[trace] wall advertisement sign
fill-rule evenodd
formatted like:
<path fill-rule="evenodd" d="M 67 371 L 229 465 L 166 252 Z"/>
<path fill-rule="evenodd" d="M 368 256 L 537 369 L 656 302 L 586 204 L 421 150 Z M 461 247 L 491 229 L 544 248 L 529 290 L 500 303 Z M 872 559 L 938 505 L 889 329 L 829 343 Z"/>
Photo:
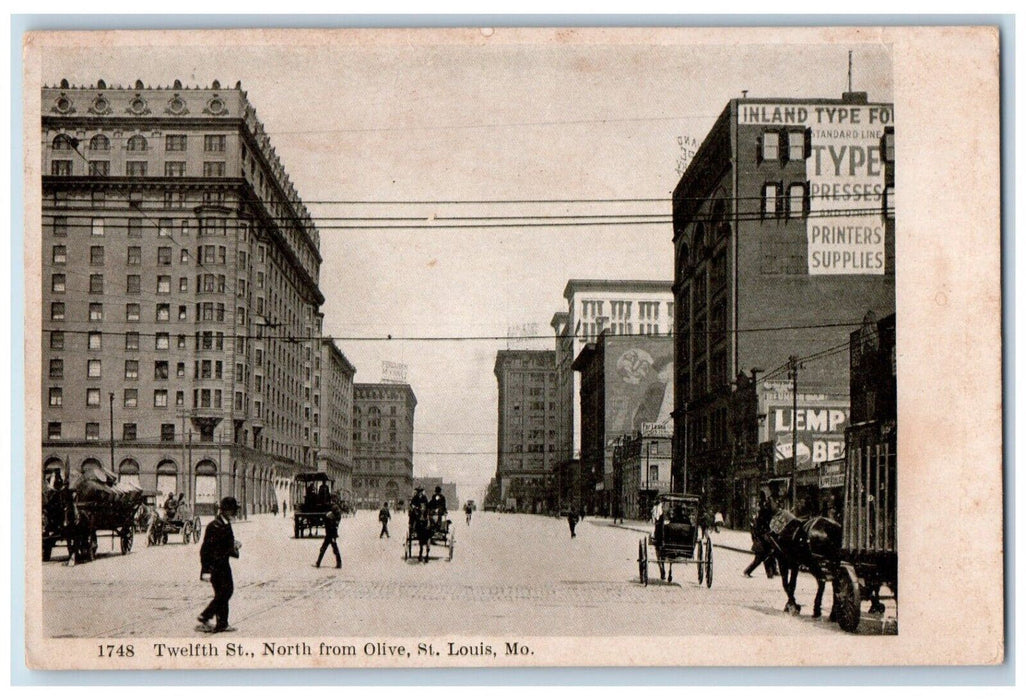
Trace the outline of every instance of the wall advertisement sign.
<path fill-rule="evenodd" d="M 885 184 L 883 142 L 885 128 L 893 125 L 893 109 L 891 105 L 741 104 L 738 115 L 739 123 L 745 125 L 779 126 L 783 132 L 805 132 L 810 141 L 806 148 L 806 174 L 809 186 L 809 205 L 807 222 L 808 270 L 810 275 L 883 275 L 885 271 L 885 230 L 883 216 Z"/>

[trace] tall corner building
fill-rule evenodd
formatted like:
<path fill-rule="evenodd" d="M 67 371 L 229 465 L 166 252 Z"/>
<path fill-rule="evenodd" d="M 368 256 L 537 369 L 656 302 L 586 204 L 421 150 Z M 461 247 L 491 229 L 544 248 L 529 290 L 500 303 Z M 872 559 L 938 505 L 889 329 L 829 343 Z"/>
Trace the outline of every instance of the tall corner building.
<path fill-rule="evenodd" d="M 317 451 L 317 467 L 334 479 L 336 490 L 351 498 L 354 461 L 352 422 L 354 399 L 354 378 L 356 369 L 337 346 L 332 338 L 324 338 L 320 344 L 319 353 L 315 358 L 314 376 L 315 408 L 313 415 L 313 428 Z"/>
<path fill-rule="evenodd" d="M 496 477 L 499 488 L 499 501 L 504 507 L 523 512 L 539 512 L 552 507 L 551 481 L 556 463 L 558 412 L 555 355 L 554 351 L 522 350 L 502 350 L 497 353 L 494 370 L 498 385 L 498 420 Z"/>
<path fill-rule="evenodd" d="M 845 345 L 849 332 L 870 310 L 881 317 L 895 310 L 893 105 L 868 101 L 866 93 L 846 93 L 839 99 L 734 99 L 727 103 L 673 193 L 674 297 L 676 301 L 674 443 L 674 482 L 706 496 L 712 508 L 743 519 L 761 481 L 774 474 L 772 457 L 768 474 L 736 449 L 743 434 L 759 434 L 758 425 L 741 425 L 730 412 L 732 386 L 753 374 L 784 382 L 781 415 L 783 425 L 793 425 L 786 364 L 790 355 L 809 358 L 799 372 L 799 396 L 848 396 L 849 368 Z M 764 420 L 754 410 L 750 421 Z"/>
<path fill-rule="evenodd" d="M 320 351 L 319 234 L 241 86 L 184 87 L 178 80 L 170 87 L 95 85 L 73 87 L 65 81 L 42 89 L 42 424 L 44 469 L 77 472 L 103 466 L 124 481 L 164 493 L 183 492 L 199 512 L 212 512 L 221 496 L 235 495 L 245 512 L 260 512 L 285 499 L 295 472 L 316 468 L 321 397 L 315 381 L 315 363 Z"/>
<path fill-rule="evenodd" d="M 413 488 L 413 455 L 414 421 L 417 399 L 410 385 L 403 383 L 358 383 L 354 385 L 354 396 L 352 425 L 354 457 L 352 488 L 356 505 L 366 508 L 379 508 L 385 500 L 394 506 L 397 501 L 409 499 Z"/>

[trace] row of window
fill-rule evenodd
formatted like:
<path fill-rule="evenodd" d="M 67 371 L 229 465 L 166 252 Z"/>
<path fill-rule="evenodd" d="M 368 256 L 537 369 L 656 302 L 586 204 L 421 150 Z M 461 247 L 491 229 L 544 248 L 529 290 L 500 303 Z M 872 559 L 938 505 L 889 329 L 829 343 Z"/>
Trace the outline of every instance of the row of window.
<path fill-rule="evenodd" d="M 222 399 L 223 393 L 221 389 L 193 389 L 193 408 L 222 408 Z M 134 388 L 124 388 L 123 392 L 122 403 L 123 408 L 137 408 L 139 404 L 139 390 Z M 63 387 L 50 387 L 48 393 L 49 407 L 58 408 L 63 406 Z M 167 408 L 169 391 L 165 389 L 156 389 L 152 391 L 153 408 Z M 95 408 L 100 406 L 101 392 L 99 388 L 93 387 L 86 389 L 86 407 Z M 181 407 L 185 405 L 184 391 L 175 391 L 175 407 Z"/>
<path fill-rule="evenodd" d="M 65 177 L 73 175 L 73 160 L 67 159 L 51 159 L 51 175 Z M 149 175 L 147 161 L 130 161 L 125 161 L 125 176 L 132 177 L 145 177 Z M 88 164 L 88 176 L 105 177 L 110 175 L 110 160 L 90 160 Z M 225 177 L 226 165 L 224 161 L 204 161 L 203 166 L 203 177 Z M 186 161 L 165 161 L 164 166 L 164 177 L 186 177 Z"/>
<path fill-rule="evenodd" d="M 166 134 L 165 139 L 165 151 L 182 152 L 187 151 L 188 136 L 184 134 Z M 204 152 L 225 152 L 227 140 L 226 135 L 203 135 Z M 56 151 L 72 151 L 77 150 L 78 140 L 66 134 L 59 134 L 52 140 L 52 148 Z M 112 148 L 110 140 L 105 134 L 96 134 L 89 140 L 88 151 L 108 151 Z M 134 152 L 149 151 L 149 143 L 146 137 L 137 134 L 130 137 L 126 142 L 126 150 Z"/>
<path fill-rule="evenodd" d="M 134 441 L 139 439 L 137 423 L 122 423 L 122 441 Z M 176 436 L 175 423 L 161 423 L 160 442 L 173 442 Z M 100 422 L 86 422 L 85 427 L 85 440 L 100 440 Z M 63 427 L 61 422 L 52 421 L 47 424 L 47 439 L 54 440 L 62 438 Z"/>
<path fill-rule="evenodd" d="M 810 208 L 810 182 L 790 183 L 786 187 L 780 182 L 768 182 L 763 185 L 761 201 L 761 215 L 763 219 L 778 218 L 805 218 L 809 216 Z M 887 185 L 884 190 L 882 200 L 882 214 L 889 219 L 894 219 L 894 185 Z M 868 193 L 860 196 L 867 201 L 875 197 Z"/>
<path fill-rule="evenodd" d="M 194 365 L 193 379 L 223 379 L 223 362 L 219 360 L 195 360 Z M 49 379 L 64 379 L 64 358 L 51 358 L 49 364 Z M 129 380 L 137 380 L 139 376 L 139 368 L 140 362 L 136 360 L 124 360 L 124 379 Z M 154 361 L 154 380 L 168 380 L 170 361 L 163 360 Z M 102 361 L 98 359 L 87 359 L 86 364 L 86 377 L 91 378 L 100 378 L 102 374 Z M 186 374 L 186 362 L 176 362 L 176 376 L 184 378 Z M 260 378 L 258 374 L 257 379 L 257 391 L 260 391 Z"/>
<path fill-rule="evenodd" d="M 202 331 L 195 334 L 195 351 L 208 350 L 223 351 L 225 334 L 221 332 Z M 140 335 L 137 331 L 124 333 L 126 351 L 140 351 Z M 50 331 L 50 350 L 65 350 L 65 333 L 61 331 Z M 154 350 L 170 350 L 170 334 L 165 332 L 154 333 Z M 88 339 L 87 344 L 89 350 L 101 350 L 103 333 L 99 331 L 91 331 L 87 333 Z M 180 334 L 176 336 L 176 349 L 187 349 L 186 335 Z M 240 353 L 245 352 L 245 337 L 237 337 L 235 344 L 235 350 Z"/>
<path fill-rule="evenodd" d="M 811 129 L 806 128 L 799 130 L 767 130 L 761 134 L 758 152 L 758 161 L 778 161 L 783 162 L 804 160 L 812 155 L 812 146 Z M 880 148 L 884 163 L 894 163 L 894 128 L 888 127 L 885 131 Z"/>

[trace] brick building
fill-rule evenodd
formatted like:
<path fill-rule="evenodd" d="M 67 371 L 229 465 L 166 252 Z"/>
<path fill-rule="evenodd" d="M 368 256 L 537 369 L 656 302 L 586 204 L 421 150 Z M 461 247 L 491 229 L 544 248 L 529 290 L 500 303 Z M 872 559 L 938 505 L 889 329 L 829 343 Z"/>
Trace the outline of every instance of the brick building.
<path fill-rule="evenodd" d="M 417 399 L 410 385 L 397 383 L 355 383 L 354 388 L 353 416 L 352 421 L 354 459 L 352 482 L 353 497 L 358 507 L 379 508 L 384 501 L 395 502 L 408 499 L 413 487 L 413 454 L 414 420 Z"/>
<path fill-rule="evenodd" d="M 500 504 L 510 509 L 529 512 L 539 512 L 552 507 L 550 487 L 556 461 L 557 417 L 557 389 L 555 369 L 555 353 L 551 351 L 507 350 L 497 352 L 494 371 L 498 384 L 498 420 L 496 477 L 498 481 Z"/>
<path fill-rule="evenodd" d="M 212 512 L 219 497 L 234 495 L 242 502 L 243 513 L 267 510 L 297 471 L 315 468 L 317 399 L 313 371 L 320 333 L 319 235 L 241 86 L 183 87 L 178 80 L 170 87 L 90 85 L 73 87 L 63 80 L 59 86 L 42 88 L 43 400 L 43 464 L 77 473 L 85 466 L 102 465 L 124 481 L 164 493 L 181 492 L 202 512 Z"/>
<path fill-rule="evenodd" d="M 736 378 L 778 370 L 791 355 L 806 356 L 845 344 L 850 323 L 859 321 L 868 309 L 887 314 L 895 308 L 893 106 L 869 102 L 865 93 L 845 93 L 841 99 L 734 99 L 728 103 L 682 177 L 673 194 L 676 317 L 674 469 L 678 484 L 687 472 L 687 489 L 704 494 L 715 511 L 738 512 L 730 502 L 750 499 L 759 477 L 734 474 L 739 446 L 758 429 L 759 412 L 749 400 L 743 416 L 730 414 Z M 807 362 L 801 373 L 800 393 L 847 394 L 848 364 L 842 351 Z"/>

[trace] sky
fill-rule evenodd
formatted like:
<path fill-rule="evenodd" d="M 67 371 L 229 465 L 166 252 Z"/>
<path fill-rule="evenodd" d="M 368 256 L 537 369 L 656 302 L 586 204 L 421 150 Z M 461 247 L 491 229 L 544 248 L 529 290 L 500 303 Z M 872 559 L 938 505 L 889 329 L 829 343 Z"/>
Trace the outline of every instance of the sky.
<path fill-rule="evenodd" d="M 224 41 L 192 43 L 184 36 L 166 45 L 52 50 L 43 61 L 44 82 L 130 84 L 169 85 L 177 78 L 190 85 L 242 83 L 286 170 L 321 230 L 324 329 L 357 368 L 357 382 L 379 381 L 382 361 L 404 362 L 416 397 L 414 474 L 457 481 L 460 498 L 480 498 L 496 467 L 497 384 L 493 371 L 496 350 L 508 348 L 554 349 L 550 317 L 567 306 L 561 294 L 569 278 L 673 279 L 671 225 L 340 230 L 337 217 L 434 217 L 436 226 L 451 216 L 562 216 L 582 214 L 671 214 L 670 195 L 690 154 L 732 97 L 837 98 L 847 88 L 848 50 L 853 49 L 853 88 L 868 92 L 870 101 L 892 101 L 890 52 L 885 45 L 871 42 L 834 45 L 779 43 L 768 29 L 765 44 L 711 44 L 688 35 L 677 45 L 472 42 L 410 43 L 320 42 L 234 46 Z M 534 324 L 542 338 L 527 340 L 356 340 L 360 337 L 505 336 L 512 325 Z M 589 203 L 409 204 L 412 200 L 441 201 L 634 198 L 662 201 Z M 341 200 L 374 200 L 376 204 L 337 204 Z"/>

